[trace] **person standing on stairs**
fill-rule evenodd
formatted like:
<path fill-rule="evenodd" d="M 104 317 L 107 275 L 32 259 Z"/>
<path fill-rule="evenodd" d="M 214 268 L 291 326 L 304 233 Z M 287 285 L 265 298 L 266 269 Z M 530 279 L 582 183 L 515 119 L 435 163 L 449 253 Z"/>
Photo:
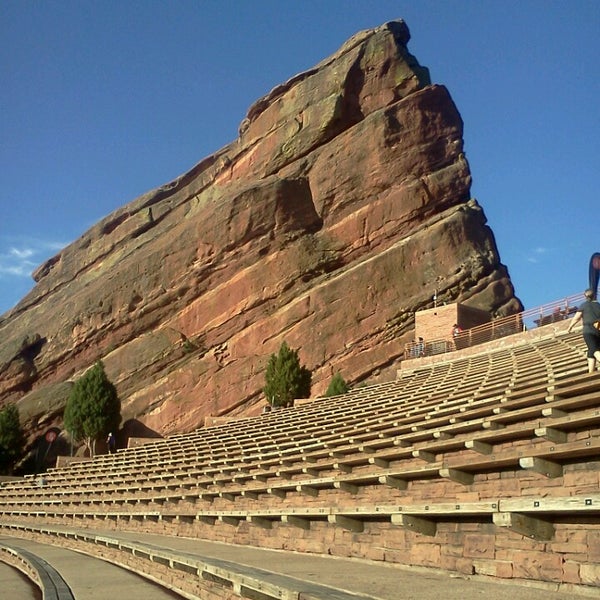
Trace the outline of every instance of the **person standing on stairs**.
<path fill-rule="evenodd" d="M 600 330 L 595 327 L 594 323 L 600 323 L 600 305 L 594 298 L 594 294 L 591 289 L 587 289 L 584 293 L 585 300 L 578 308 L 567 329 L 567 332 L 571 332 L 575 325 L 582 321 L 583 325 L 582 335 L 587 347 L 588 372 L 592 374 L 597 364 L 600 365 Z"/>

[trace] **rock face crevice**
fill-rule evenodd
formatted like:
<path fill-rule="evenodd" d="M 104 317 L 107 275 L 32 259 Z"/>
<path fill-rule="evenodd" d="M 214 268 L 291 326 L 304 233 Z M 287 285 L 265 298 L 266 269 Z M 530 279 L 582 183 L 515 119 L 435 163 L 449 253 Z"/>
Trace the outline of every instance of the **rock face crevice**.
<path fill-rule="evenodd" d="M 440 301 L 461 301 L 500 316 L 521 309 L 481 207 L 470 195 L 471 175 L 462 145 L 463 121 L 445 86 L 430 83 L 429 73 L 408 51 L 409 30 L 401 20 L 359 33 L 317 66 L 286 81 L 250 107 L 236 140 L 203 160 L 181 177 L 136 199 L 103 219 L 35 272 L 36 287 L 12 310 L 0 317 L 0 402 L 17 402 L 32 434 L 60 421 L 60 411 L 73 379 L 100 357 L 122 398 L 124 421 L 135 419 L 163 434 L 188 431 L 200 425 L 205 415 L 252 414 L 260 409 L 266 362 L 284 338 L 313 372 L 314 393 L 321 393 L 337 370 L 351 383 L 391 378 L 413 329 L 415 310 L 429 306 L 435 290 Z M 26 340 L 45 340 L 25 356 L 17 351 Z M 52 401 L 44 407 L 44 390 Z"/>

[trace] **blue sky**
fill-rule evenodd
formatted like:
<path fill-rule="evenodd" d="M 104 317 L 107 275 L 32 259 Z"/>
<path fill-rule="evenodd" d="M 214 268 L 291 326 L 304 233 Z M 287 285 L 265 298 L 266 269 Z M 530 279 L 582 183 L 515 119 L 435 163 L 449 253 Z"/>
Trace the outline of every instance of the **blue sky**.
<path fill-rule="evenodd" d="M 465 122 L 465 149 L 473 177 L 472 194 L 483 207 L 517 292 L 527 309 L 582 291 L 586 286 L 590 254 L 600 250 L 596 224 L 600 162 L 600 2 L 596 0 L 543 1 L 317 0 L 127 0 L 2 0 L 0 10 L 0 314 L 9 309 L 32 288 L 31 271 L 110 212 L 147 191 L 169 181 L 232 140 L 250 105 L 277 85 L 325 58 L 356 32 L 402 17 L 411 29 L 410 51 L 430 70 L 433 82 L 447 86 Z"/>

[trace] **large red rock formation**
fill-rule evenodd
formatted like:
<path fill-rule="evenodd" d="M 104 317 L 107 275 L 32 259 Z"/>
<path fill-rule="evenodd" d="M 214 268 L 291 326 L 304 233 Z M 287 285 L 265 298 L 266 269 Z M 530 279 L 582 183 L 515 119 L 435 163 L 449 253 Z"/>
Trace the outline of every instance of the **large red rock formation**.
<path fill-rule="evenodd" d="M 332 56 L 274 89 L 250 108 L 235 142 L 206 158 L 180 178 L 137 199 L 108 216 L 35 272 L 36 288 L 0 320 L 0 401 L 17 402 L 32 433 L 57 422 L 72 379 L 101 357 L 122 398 L 124 415 L 166 435 L 199 427 L 205 415 L 250 414 L 260 409 L 266 362 L 284 338 L 313 372 L 314 393 L 322 392 L 336 370 L 352 383 L 392 376 L 413 327 L 415 310 L 428 306 L 435 289 L 440 300 L 464 302 L 499 315 L 521 310 L 481 208 L 470 196 L 471 177 L 463 148 L 461 117 L 444 86 L 430 84 L 428 73 L 408 51 L 409 30 L 401 20 L 357 34 Z"/>

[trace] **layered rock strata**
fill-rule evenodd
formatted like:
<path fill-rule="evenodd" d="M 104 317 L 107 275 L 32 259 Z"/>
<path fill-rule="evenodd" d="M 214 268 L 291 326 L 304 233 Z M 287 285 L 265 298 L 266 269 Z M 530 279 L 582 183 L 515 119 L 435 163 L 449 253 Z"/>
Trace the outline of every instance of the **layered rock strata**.
<path fill-rule="evenodd" d="M 336 370 L 351 384 L 392 377 L 414 324 L 414 311 L 429 306 L 435 289 L 440 301 L 460 301 L 498 315 L 521 310 L 481 208 L 470 194 L 471 177 L 463 146 L 461 117 L 445 87 L 430 84 L 429 74 L 408 51 L 409 30 L 401 20 L 357 34 L 328 59 L 272 90 L 250 108 L 236 139 L 175 180 L 140 197 L 105 218 L 35 272 L 36 287 L 0 321 L 0 402 L 17 402 L 32 434 L 58 422 L 72 380 L 101 357 L 122 398 L 124 419 L 134 419 L 164 435 L 198 428 L 206 415 L 253 414 L 261 408 L 266 361 L 285 339 L 313 372 L 313 393 L 322 392 Z"/>

